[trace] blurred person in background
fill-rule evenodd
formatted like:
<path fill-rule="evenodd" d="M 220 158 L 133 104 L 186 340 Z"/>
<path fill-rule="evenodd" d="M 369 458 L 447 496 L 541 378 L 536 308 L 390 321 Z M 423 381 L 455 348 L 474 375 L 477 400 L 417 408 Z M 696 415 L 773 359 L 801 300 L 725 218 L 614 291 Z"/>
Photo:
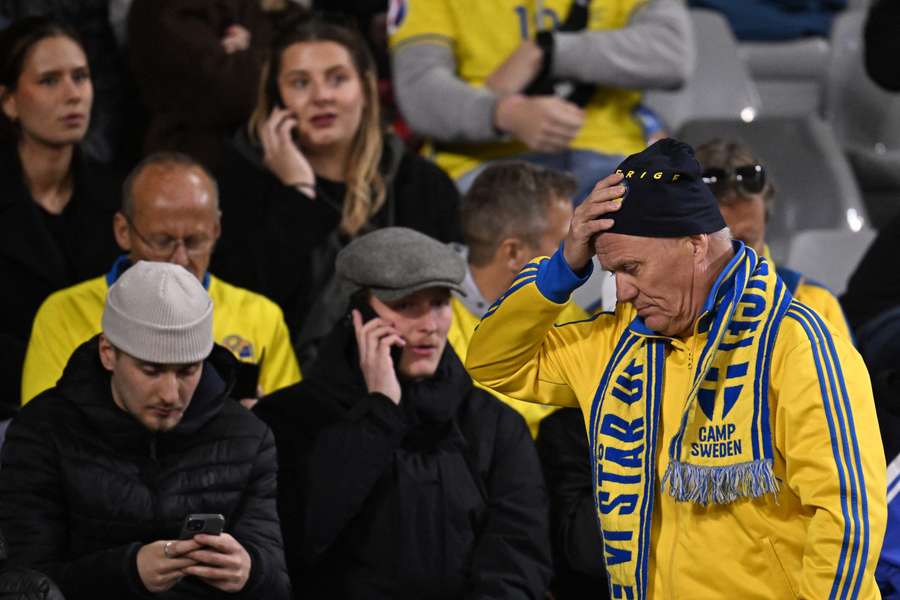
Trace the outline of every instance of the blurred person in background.
<path fill-rule="evenodd" d="M 0 33 L 0 184 L 0 285 L 5 291 L 0 302 L 0 411 L 7 417 L 19 394 L 23 360 L 33 318 L 41 303 L 52 292 L 103 272 L 119 252 L 109 225 L 118 205 L 119 180 L 83 153 L 79 148 L 88 130 L 94 96 L 89 65 L 82 46 L 74 30 L 44 17 L 25 17 Z"/>
<path fill-rule="evenodd" d="M 519 158 L 573 173 L 577 180 L 576 202 L 585 197 L 597 180 L 612 172 L 624 156 L 646 147 L 641 115 L 635 111 L 643 90 L 680 87 L 692 73 L 695 56 L 693 35 L 687 10 L 682 0 L 567 0 L 488 2 L 477 0 L 393 0 L 388 16 L 395 93 L 399 107 L 414 131 L 431 139 L 434 158 L 456 181 L 463 193 L 486 164 L 502 158 Z"/>
<path fill-rule="evenodd" d="M 273 32 L 274 22 L 295 12 L 292 3 L 261 0 L 133 0 L 128 19 L 128 49 L 131 67 L 143 101 L 150 113 L 150 121 L 144 144 L 145 153 L 163 150 L 176 150 L 191 155 L 214 172 L 219 166 L 228 138 L 252 113 L 256 92 L 256 86 Z"/>
<path fill-rule="evenodd" d="M 343 315 L 334 280 L 334 260 L 338 251 L 352 239 L 372 229 L 394 225 L 412 228 L 445 242 L 460 241 L 457 192 L 451 180 L 435 165 L 406 151 L 401 141 L 382 132 L 373 61 L 360 35 L 345 27 L 316 19 L 305 19 L 286 29 L 273 44 L 269 60 L 260 78 L 257 105 L 246 129 L 240 131 L 219 178 L 222 191 L 223 235 L 212 262 L 212 270 L 238 285 L 263 293 L 282 307 L 303 369 L 314 360 L 317 343 Z"/>
<path fill-rule="evenodd" d="M 388 39 L 387 16 L 390 2 L 386 0 L 314 0 L 312 4 L 314 10 L 320 11 L 324 14 L 341 14 L 347 16 L 348 21 L 352 21 L 365 40 L 372 54 L 376 66 L 378 91 L 382 119 L 393 135 L 402 139 L 412 151 L 418 150 L 422 143 L 421 139 L 411 130 L 397 107 L 393 89 Z"/>
<path fill-rule="evenodd" d="M 703 170 L 702 177 L 718 200 L 720 210 L 734 238 L 743 242 L 774 264 L 765 241 L 766 224 L 773 213 L 775 198 L 775 187 L 765 167 L 748 146 L 736 140 L 713 139 L 696 148 L 696 157 Z M 833 329 L 852 342 L 853 338 L 847 320 L 837 299 L 825 286 L 785 266 L 777 266 L 777 272 L 795 299 L 813 309 L 830 323 Z"/>
<path fill-rule="evenodd" d="M 299 381 L 300 374 L 281 311 L 274 303 L 259 294 L 233 286 L 208 272 L 211 253 L 221 230 L 217 183 L 200 164 L 188 156 L 174 153 L 158 153 L 148 157 L 133 169 L 124 186 L 121 209 L 110 224 L 120 248 L 127 253 L 115 260 L 107 274 L 54 293 L 42 304 L 35 318 L 25 360 L 22 389 L 22 404 L 56 383 L 71 355 L 81 344 L 100 332 L 104 301 L 110 287 L 133 265 L 140 261 L 157 261 L 178 264 L 192 273 L 208 292 L 216 309 L 213 318 L 213 331 L 216 342 L 230 350 L 239 359 L 234 393 L 251 405 L 252 399 Z"/>
<path fill-rule="evenodd" d="M 572 198 L 577 184 L 571 175 L 522 161 L 499 161 L 484 169 L 464 196 L 460 210 L 465 246 L 455 245 L 459 252 L 467 261 L 467 272 L 462 285 L 465 294 L 454 293 L 452 301 L 453 319 L 448 339 L 460 358 L 464 362 L 470 340 L 481 316 L 491 308 L 511 285 L 522 268 L 536 257 L 553 255 L 567 233 L 572 214 Z M 502 400 L 522 414 L 533 436 L 537 434 L 538 423 L 555 408 L 519 401 L 498 394 Z M 587 318 L 587 314 L 572 301 L 560 315 L 560 323 Z"/>
<path fill-rule="evenodd" d="M 145 112 L 140 104 L 124 51 L 117 42 L 110 19 L 115 0 L 0 0 L 0 14 L 14 21 L 29 16 L 46 16 L 67 25 L 78 34 L 89 62 L 95 95 L 89 129 L 82 144 L 83 151 L 93 159 L 112 166 L 117 171 L 126 172 L 139 157 L 141 137 L 145 129 Z"/>
<path fill-rule="evenodd" d="M 389 227 L 359 237 L 340 252 L 335 269 L 353 292 L 353 300 L 321 346 L 321 356 L 303 382 L 262 399 L 254 410 L 274 430 L 279 462 L 279 509 L 289 570 L 298 598 L 340 598 L 346 600 L 424 600 L 482 598 L 543 600 L 550 575 L 550 551 L 547 535 L 546 493 L 532 439 L 521 416 L 484 390 L 476 388 L 447 339 L 453 317 L 450 290 L 461 290 L 465 263 L 450 247 L 409 228 Z"/>

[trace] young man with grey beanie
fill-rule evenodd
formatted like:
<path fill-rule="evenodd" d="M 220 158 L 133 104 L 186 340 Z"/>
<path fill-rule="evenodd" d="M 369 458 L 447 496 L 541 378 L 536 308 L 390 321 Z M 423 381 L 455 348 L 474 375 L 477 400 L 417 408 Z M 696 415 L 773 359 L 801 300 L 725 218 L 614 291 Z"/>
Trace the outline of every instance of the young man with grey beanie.
<path fill-rule="evenodd" d="M 128 270 L 109 289 L 102 318 L 102 333 L 77 348 L 57 385 L 39 395 L 22 410 L 9 428 L 0 467 L 0 526 L 9 541 L 10 563 L 43 571 L 57 583 L 69 600 L 103 597 L 146 598 L 165 592 L 165 598 L 218 598 L 223 591 L 241 598 L 286 598 L 290 596 L 275 505 L 276 465 L 274 442 L 268 428 L 229 397 L 236 358 L 213 342 L 212 325 L 213 307 L 209 295 L 195 276 L 175 264 L 141 261 Z M 218 534 L 179 535 L 186 516 L 196 514 L 225 516 L 225 530 Z"/>
<path fill-rule="evenodd" d="M 336 272 L 353 296 L 346 318 L 332 330 L 303 382 L 264 398 L 253 410 L 274 429 L 279 459 L 279 506 L 289 570 L 294 586 L 315 598 L 372 599 L 544 598 L 550 574 L 546 494 L 533 442 L 521 416 L 487 392 L 475 387 L 446 338 L 452 317 L 450 290 L 461 291 L 466 268 L 462 258 L 446 245 L 410 229 L 389 227 L 364 235 L 346 246 L 337 257 Z"/>

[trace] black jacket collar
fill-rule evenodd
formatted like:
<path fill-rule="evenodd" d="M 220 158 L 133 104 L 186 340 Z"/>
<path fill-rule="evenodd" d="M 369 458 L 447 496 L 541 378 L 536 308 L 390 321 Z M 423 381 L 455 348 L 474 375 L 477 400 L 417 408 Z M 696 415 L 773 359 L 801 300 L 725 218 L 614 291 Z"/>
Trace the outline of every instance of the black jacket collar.
<path fill-rule="evenodd" d="M 189 406 L 178 425 L 168 432 L 157 434 L 149 431 L 136 419 L 116 406 L 113 400 L 110 385 L 110 375 L 99 360 L 98 335 L 76 349 L 69 361 L 57 386 L 58 392 L 76 407 L 89 425 L 115 449 L 125 452 L 143 454 L 151 443 L 177 440 L 195 434 L 220 413 L 233 384 L 234 364 L 235 358 L 225 349 L 216 345 L 211 355 L 204 363 L 203 373 Z"/>
<path fill-rule="evenodd" d="M 317 359 L 310 369 L 305 381 L 316 397 L 325 398 L 336 403 L 341 410 L 350 410 L 360 399 L 368 394 L 364 379 L 359 366 L 356 342 L 352 324 L 348 317 L 343 317 L 324 340 Z M 448 341 L 445 347 L 436 371 L 432 377 L 423 380 L 402 382 L 402 406 L 414 423 L 427 422 L 446 422 L 454 417 L 462 401 L 473 389 L 472 381 Z"/>

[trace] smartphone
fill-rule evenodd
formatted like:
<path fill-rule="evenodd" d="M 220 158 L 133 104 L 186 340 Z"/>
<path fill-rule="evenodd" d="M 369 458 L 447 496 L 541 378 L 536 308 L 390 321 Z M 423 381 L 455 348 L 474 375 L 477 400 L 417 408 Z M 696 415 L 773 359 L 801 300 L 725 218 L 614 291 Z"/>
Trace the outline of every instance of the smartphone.
<path fill-rule="evenodd" d="M 252 363 L 241 361 L 237 361 L 234 374 L 235 378 L 231 396 L 239 400 L 247 398 L 257 398 L 260 373 L 263 355 L 258 363 Z"/>
<path fill-rule="evenodd" d="M 357 309 L 360 313 L 364 324 L 378 316 L 365 297 L 359 294 L 355 294 L 351 298 L 349 307 L 347 320 L 352 328 L 352 310 Z M 391 358 L 395 369 L 399 363 L 403 350 L 401 346 L 392 345 L 390 351 Z"/>
<path fill-rule="evenodd" d="M 190 514 L 185 517 L 179 538 L 181 540 L 192 539 L 194 535 L 200 534 L 219 535 L 223 532 L 225 524 L 225 519 L 223 515 L 219 514 Z"/>

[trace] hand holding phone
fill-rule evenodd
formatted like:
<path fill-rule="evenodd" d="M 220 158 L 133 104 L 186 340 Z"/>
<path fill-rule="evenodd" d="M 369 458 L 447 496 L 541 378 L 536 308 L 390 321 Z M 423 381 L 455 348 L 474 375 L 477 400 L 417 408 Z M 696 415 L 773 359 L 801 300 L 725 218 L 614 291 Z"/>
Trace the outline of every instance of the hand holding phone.
<path fill-rule="evenodd" d="M 350 312 L 359 352 L 359 362 L 369 393 L 382 393 L 396 404 L 400 404 L 401 390 L 395 366 L 399 361 L 402 350 L 406 343 L 398 331 L 393 325 L 378 317 L 367 303 L 355 303 Z"/>
<path fill-rule="evenodd" d="M 258 134 L 263 150 L 263 161 L 267 168 L 286 186 L 296 187 L 309 196 L 314 197 L 316 177 L 309 163 L 300 149 L 294 138 L 294 132 L 298 125 L 297 117 L 291 112 L 282 107 L 278 104 L 267 119 L 259 127 Z"/>
<path fill-rule="evenodd" d="M 225 520 L 221 514 L 191 514 L 185 517 L 180 536 L 180 542 L 170 542 L 177 552 L 181 550 L 180 545 L 192 545 L 181 555 L 185 561 L 191 561 L 180 570 L 185 575 L 195 576 L 211 586 L 226 592 L 236 592 L 242 590 L 248 580 L 252 566 L 250 557 L 246 550 L 233 536 L 224 532 Z"/>
<path fill-rule="evenodd" d="M 225 524 L 225 519 L 223 515 L 219 514 L 200 514 L 194 513 L 186 516 L 184 520 L 179 538 L 181 540 L 188 540 L 199 534 L 219 535 L 223 532 Z"/>

